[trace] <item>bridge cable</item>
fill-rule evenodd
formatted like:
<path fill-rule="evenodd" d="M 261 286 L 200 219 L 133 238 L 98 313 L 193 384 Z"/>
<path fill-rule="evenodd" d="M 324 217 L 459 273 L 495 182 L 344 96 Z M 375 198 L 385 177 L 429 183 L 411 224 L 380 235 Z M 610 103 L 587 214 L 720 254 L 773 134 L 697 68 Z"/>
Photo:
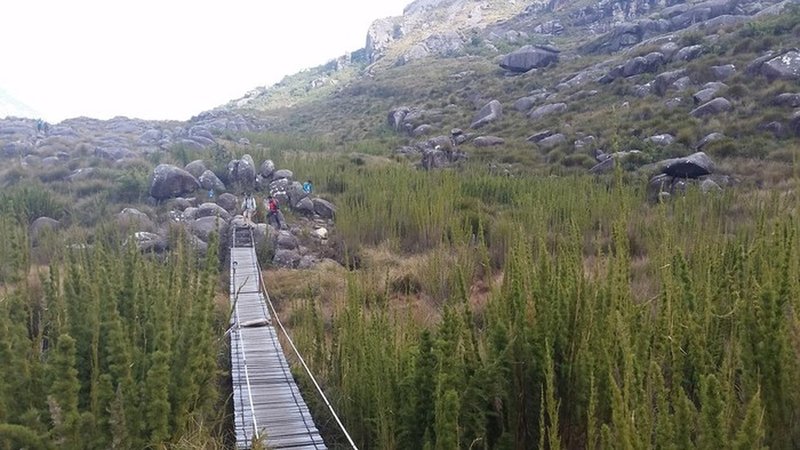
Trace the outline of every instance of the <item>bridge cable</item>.
<path fill-rule="evenodd" d="M 252 388 L 250 379 L 245 346 L 243 337 L 240 332 L 238 335 L 237 343 L 237 347 L 241 348 L 241 352 L 243 359 L 244 372 L 248 394 L 248 399 L 250 404 L 251 416 L 252 416 L 254 432 L 256 440 L 260 439 L 256 415 L 254 408 L 254 403 L 252 393 Z M 241 331 L 238 304 L 238 291 L 235 296 L 235 312 L 237 329 Z M 235 290 L 236 282 L 236 262 L 233 262 L 231 270 L 232 274 L 232 284 Z M 234 229 L 233 233 L 235 242 L 236 230 Z M 245 438 L 247 434 L 247 430 L 245 428 Z"/>
<path fill-rule="evenodd" d="M 342 422 L 308 366 L 278 316 L 275 308 L 268 294 L 261 270 L 258 271 L 262 289 L 272 314 L 295 354 L 321 397 L 348 441 L 350 445 L 354 450 L 358 450 L 358 448 Z"/>

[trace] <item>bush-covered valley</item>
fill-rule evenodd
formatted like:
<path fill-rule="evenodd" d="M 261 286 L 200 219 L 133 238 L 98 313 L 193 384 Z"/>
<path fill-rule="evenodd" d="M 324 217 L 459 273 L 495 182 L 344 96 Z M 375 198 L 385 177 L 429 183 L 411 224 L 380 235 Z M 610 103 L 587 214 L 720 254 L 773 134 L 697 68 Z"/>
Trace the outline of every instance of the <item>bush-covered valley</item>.
<path fill-rule="evenodd" d="M 708 196 L 694 189 L 668 203 L 646 203 L 642 184 L 619 171 L 605 178 L 494 175 L 472 165 L 459 171 L 423 172 L 379 158 L 286 152 L 268 154 L 314 179 L 320 191 L 338 204 L 332 255 L 340 262 L 305 271 L 267 269 L 266 282 L 301 349 L 361 448 L 756 448 L 793 448 L 799 439 L 800 300 L 797 198 L 795 191 L 760 190 L 747 186 Z M 24 209 L 4 209 L 3 232 L 4 287 L 2 300 L 3 364 L 2 408 L 5 446 L 48 444 L 71 448 L 216 447 L 225 445 L 225 327 L 228 307 L 219 277 L 219 260 L 212 250 L 204 261 L 179 246 L 164 260 L 140 255 L 102 220 L 89 230 L 76 219 L 72 227 L 41 238 L 30 253 L 26 210 L 40 208 L 35 214 L 69 211 L 69 199 L 42 186 L 5 192 L 3 205 L 27 205 Z M 318 404 L 323 429 L 327 417 Z"/>
<path fill-rule="evenodd" d="M 267 225 L 263 209 L 256 214 L 257 251 L 270 295 L 297 345 L 360 449 L 800 449 L 800 275 L 800 68 L 793 78 L 769 78 L 761 68 L 775 59 L 800 57 L 800 9 L 782 1 L 778 13 L 756 15 L 774 2 L 725 1 L 668 5 L 664 2 L 526 2 L 441 0 L 414 4 L 439 21 L 446 15 L 428 4 L 462 5 L 448 17 L 482 9 L 491 26 L 457 29 L 465 45 L 453 54 L 406 58 L 426 32 L 453 37 L 445 23 L 420 27 L 408 17 L 385 29 L 400 37 L 376 60 L 333 61 L 184 122 L 75 118 L 56 125 L 9 117 L 0 124 L 0 449 L 217 449 L 234 447 L 229 358 L 228 227 L 236 223 L 243 192 L 255 192 L 260 206 L 268 194 L 280 193 L 287 227 Z M 651 190 L 667 159 L 699 151 L 713 161 L 714 188 L 673 175 L 669 191 Z M 527 44 L 561 48 L 558 63 L 520 73 L 499 68 L 499 57 Z M 329 448 L 347 448 L 346 442 L 303 372 L 294 372 Z M 642 35 L 611 53 L 582 50 L 602 40 L 617 42 L 622 30 L 660 26 L 690 14 L 693 27 Z M 189 182 L 176 191 L 155 194 L 158 167 L 167 167 Z M 708 95 L 727 98 L 729 110 L 694 115 Z M 662 54 L 656 68 L 629 76 L 621 74 L 654 53 Z M 314 191 L 302 210 L 292 188 L 313 179 Z M 424 163 L 435 153 L 462 156 L 437 168 Z M 483 124 L 480 110 L 495 102 L 506 109 Z M 476 144 L 488 134 L 503 141 L 490 147 Z M 532 114 L 540 107 L 560 104 L 553 115 Z M 735 67 L 721 79 L 714 67 Z M 589 13 L 612 14 L 586 23 Z M 609 170 L 588 173 L 605 160 Z"/>

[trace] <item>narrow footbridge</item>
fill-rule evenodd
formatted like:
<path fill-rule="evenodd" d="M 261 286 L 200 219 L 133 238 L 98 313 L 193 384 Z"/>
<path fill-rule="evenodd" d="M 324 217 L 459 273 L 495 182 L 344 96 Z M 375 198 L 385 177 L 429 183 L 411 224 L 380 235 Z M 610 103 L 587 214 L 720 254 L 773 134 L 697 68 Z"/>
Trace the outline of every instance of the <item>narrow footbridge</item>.
<path fill-rule="evenodd" d="M 235 419 L 236 449 L 248 449 L 256 442 L 260 442 L 268 448 L 277 449 L 327 449 L 295 382 L 281 347 L 267 303 L 268 295 L 262 281 L 260 268 L 256 256 L 252 231 L 248 228 L 233 228 L 231 244 L 230 293 L 232 309 L 230 336 L 231 342 L 231 370 Z"/>

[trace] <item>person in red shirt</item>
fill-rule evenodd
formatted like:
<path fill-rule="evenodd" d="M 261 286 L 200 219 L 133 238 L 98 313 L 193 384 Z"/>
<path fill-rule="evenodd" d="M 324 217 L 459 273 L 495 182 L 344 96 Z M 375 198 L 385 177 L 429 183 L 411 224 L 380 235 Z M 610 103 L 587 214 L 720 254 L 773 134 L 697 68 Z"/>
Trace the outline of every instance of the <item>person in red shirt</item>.
<path fill-rule="evenodd" d="M 278 201 L 271 195 L 267 197 L 267 221 L 274 220 L 279 231 L 281 228 L 280 213 Z"/>

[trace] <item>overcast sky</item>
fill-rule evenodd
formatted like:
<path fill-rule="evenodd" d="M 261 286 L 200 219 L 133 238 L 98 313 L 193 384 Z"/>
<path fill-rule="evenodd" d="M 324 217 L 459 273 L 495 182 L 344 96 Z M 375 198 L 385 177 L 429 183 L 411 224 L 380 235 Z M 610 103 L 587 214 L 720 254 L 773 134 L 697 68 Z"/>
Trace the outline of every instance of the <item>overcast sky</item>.
<path fill-rule="evenodd" d="M 376 18 L 399 15 L 410 0 L 253 0 L 196 1 L 174 0 L 3 0 L 0 4 L 0 88 L 52 122 L 81 115 L 104 119 L 119 115 L 149 119 L 188 119 L 193 115 L 239 97 L 254 87 L 274 84 L 286 75 L 327 62 L 335 57 L 364 46 L 368 26 Z"/>

